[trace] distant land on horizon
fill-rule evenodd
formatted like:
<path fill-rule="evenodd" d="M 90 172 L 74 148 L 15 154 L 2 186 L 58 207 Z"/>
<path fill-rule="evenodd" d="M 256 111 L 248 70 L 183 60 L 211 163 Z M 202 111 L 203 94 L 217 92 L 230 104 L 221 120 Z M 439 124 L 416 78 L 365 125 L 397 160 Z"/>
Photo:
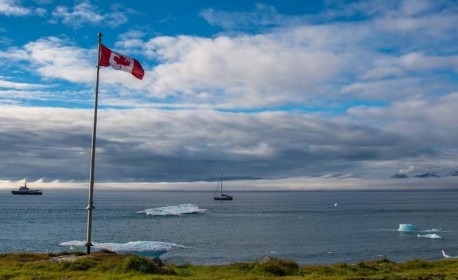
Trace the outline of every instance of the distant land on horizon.
<path fill-rule="evenodd" d="M 419 173 L 414 174 L 409 176 L 409 175 L 404 172 L 398 172 L 395 174 L 390 177 L 392 178 L 396 178 L 400 179 L 413 177 L 416 178 L 437 178 L 441 177 L 458 176 L 458 171 L 444 170 L 440 171 L 430 171 Z"/>
<path fill-rule="evenodd" d="M 304 176 L 300 177 L 278 178 L 266 178 L 243 176 L 229 176 L 224 178 L 225 186 L 225 190 L 229 192 L 234 191 L 307 191 L 376 190 L 458 190 L 457 178 L 458 172 L 425 172 L 412 175 L 398 173 L 392 176 L 380 177 L 375 178 L 369 177 L 354 177 L 349 174 L 334 174 L 318 177 Z M 160 182 L 141 181 L 137 180 L 127 181 L 106 181 L 96 180 L 95 185 L 96 189 L 139 190 L 188 191 L 214 191 L 216 187 L 216 182 L 221 178 L 213 177 L 208 177 L 200 180 L 168 182 L 164 181 Z M 88 181 L 77 181 L 71 180 L 67 181 L 55 180 L 44 178 L 40 178 L 39 180 L 27 180 L 29 188 L 46 189 L 86 189 L 88 186 Z M 10 180 L 0 179 L 0 190 L 12 190 L 16 189 L 23 184 L 24 179 L 16 180 Z"/>

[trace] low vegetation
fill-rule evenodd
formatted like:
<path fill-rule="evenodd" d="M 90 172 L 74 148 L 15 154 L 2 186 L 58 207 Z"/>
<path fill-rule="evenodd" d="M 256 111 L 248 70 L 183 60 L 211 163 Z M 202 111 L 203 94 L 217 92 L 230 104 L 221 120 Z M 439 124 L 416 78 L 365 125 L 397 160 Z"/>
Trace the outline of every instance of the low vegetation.
<path fill-rule="evenodd" d="M 316 279 L 429 279 L 458 279 L 458 259 L 449 259 L 437 261 L 430 261 L 414 260 L 402 263 L 395 263 L 385 258 L 373 261 L 367 261 L 354 264 L 340 263 L 332 265 L 300 266 L 292 261 L 268 257 L 258 262 L 240 263 L 216 266 L 163 264 L 158 260 L 132 255 L 118 255 L 111 252 L 100 252 L 89 255 L 64 253 L 54 254 L 14 253 L 0 254 L 0 279 L 147 279 L 151 280 L 186 279 Z"/>

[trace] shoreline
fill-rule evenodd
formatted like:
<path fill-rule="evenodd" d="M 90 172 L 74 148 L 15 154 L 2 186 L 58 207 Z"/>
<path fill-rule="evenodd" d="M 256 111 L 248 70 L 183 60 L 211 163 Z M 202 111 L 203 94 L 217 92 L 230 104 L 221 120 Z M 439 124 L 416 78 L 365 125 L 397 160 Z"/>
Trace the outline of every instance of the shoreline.
<path fill-rule="evenodd" d="M 341 260 L 325 262 L 300 262 L 299 260 L 292 258 L 278 256 L 274 254 L 259 255 L 259 257 L 255 257 L 250 259 L 221 262 L 206 262 L 208 263 L 190 261 L 188 257 L 174 255 L 175 250 L 169 251 L 158 256 L 138 253 L 134 252 L 117 252 L 106 249 L 95 250 L 93 249 L 90 255 L 99 254 L 105 252 L 119 256 L 134 255 L 144 258 L 159 259 L 164 262 L 179 266 L 188 264 L 198 266 L 226 266 L 235 263 L 248 263 L 255 262 L 263 258 L 268 257 L 284 260 L 288 260 L 297 263 L 300 267 L 315 266 L 331 266 L 343 263 L 350 265 L 354 265 L 363 262 L 370 262 L 377 261 L 381 259 L 386 259 L 396 263 L 406 263 L 414 260 L 428 262 L 436 262 L 446 260 L 458 260 L 458 255 L 448 255 L 449 251 L 443 250 L 438 252 L 437 257 L 433 258 L 419 258 L 397 259 L 385 255 L 381 255 L 350 261 Z M 33 251 L 14 251 L 0 252 L 0 255 L 11 254 L 34 254 L 38 255 L 42 254 L 55 255 L 63 255 L 68 256 L 72 255 L 79 256 L 87 256 L 84 250 L 64 250 L 43 251 L 39 250 Z"/>
<path fill-rule="evenodd" d="M 327 265 L 299 265 L 293 261 L 268 256 L 253 262 L 240 262 L 223 265 L 204 265 L 186 264 L 180 265 L 135 255 L 119 255 L 110 251 L 101 251 L 89 255 L 65 252 L 57 253 L 0 253 L 0 279 L 115 279 L 156 279 L 151 277 L 155 275 L 160 279 L 275 279 L 286 276 L 290 279 L 455 279 L 458 275 L 458 259 L 445 259 L 433 261 L 413 260 L 397 263 L 383 257 L 375 260 L 371 260 L 350 264 L 344 262 Z"/>

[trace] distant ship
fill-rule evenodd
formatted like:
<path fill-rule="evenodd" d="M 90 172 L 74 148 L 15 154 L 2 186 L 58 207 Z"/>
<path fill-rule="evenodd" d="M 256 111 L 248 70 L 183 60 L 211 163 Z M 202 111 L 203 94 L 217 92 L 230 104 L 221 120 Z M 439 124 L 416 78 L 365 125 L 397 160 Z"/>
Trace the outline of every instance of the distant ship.
<path fill-rule="evenodd" d="M 25 180 L 24 185 L 25 186 L 20 186 L 18 190 L 13 190 L 12 193 L 14 195 L 42 195 L 42 191 L 38 189 L 31 189 L 27 187 L 27 183 Z"/>
<path fill-rule="evenodd" d="M 229 195 L 223 193 L 223 172 L 221 175 L 221 178 L 217 185 L 214 196 L 214 200 L 233 200 L 233 197 Z"/>

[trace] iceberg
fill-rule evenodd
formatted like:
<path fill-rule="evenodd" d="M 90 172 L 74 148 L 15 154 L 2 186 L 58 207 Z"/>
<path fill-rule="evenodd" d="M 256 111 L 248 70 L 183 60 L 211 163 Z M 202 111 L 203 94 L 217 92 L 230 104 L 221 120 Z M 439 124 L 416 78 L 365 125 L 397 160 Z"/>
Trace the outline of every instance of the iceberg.
<path fill-rule="evenodd" d="M 172 206 L 168 206 L 155 208 L 145 209 L 141 211 L 135 212 L 138 213 L 144 213 L 148 215 L 157 216 L 175 216 L 185 214 L 197 214 L 205 212 L 208 209 L 202 209 L 197 206 L 193 204 L 182 204 L 180 205 Z"/>
<path fill-rule="evenodd" d="M 446 232 L 441 229 L 432 228 L 434 229 L 432 229 L 418 230 L 414 225 L 410 224 L 399 224 L 399 229 L 398 227 L 397 231 L 402 232 L 420 233 L 424 233 L 422 234 L 417 234 L 418 237 L 435 238 L 442 238 L 442 237 L 435 233 Z"/>
<path fill-rule="evenodd" d="M 442 250 L 442 254 L 444 258 L 454 258 L 452 259 L 458 258 L 458 256 L 451 256 L 447 254 L 446 254 L 444 250 Z"/>
<path fill-rule="evenodd" d="M 93 246 L 91 247 L 95 250 L 100 250 L 104 249 L 112 251 L 121 254 L 136 254 L 144 256 L 153 257 L 158 257 L 163 254 L 171 250 L 187 248 L 186 246 L 178 244 L 166 242 L 152 241 L 131 241 L 133 242 L 121 243 L 106 243 L 92 242 Z M 70 250 L 75 250 L 77 251 L 86 249 L 86 242 L 84 241 L 72 240 L 74 241 L 68 241 L 59 244 L 62 246 L 69 246 Z"/>
<path fill-rule="evenodd" d="M 411 224 L 400 224 L 398 230 L 396 231 L 403 232 L 415 232 L 417 231 L 416 227 Z"/>
<path fill-rule="evenodd" d="M 417 234 L 417 237 L 429 238 L 434 239 L 438 239 L 443 238 L 439 235 L 434 233 L 432 234 L 428 234 L 420 235 L 422 234 Z"/>

